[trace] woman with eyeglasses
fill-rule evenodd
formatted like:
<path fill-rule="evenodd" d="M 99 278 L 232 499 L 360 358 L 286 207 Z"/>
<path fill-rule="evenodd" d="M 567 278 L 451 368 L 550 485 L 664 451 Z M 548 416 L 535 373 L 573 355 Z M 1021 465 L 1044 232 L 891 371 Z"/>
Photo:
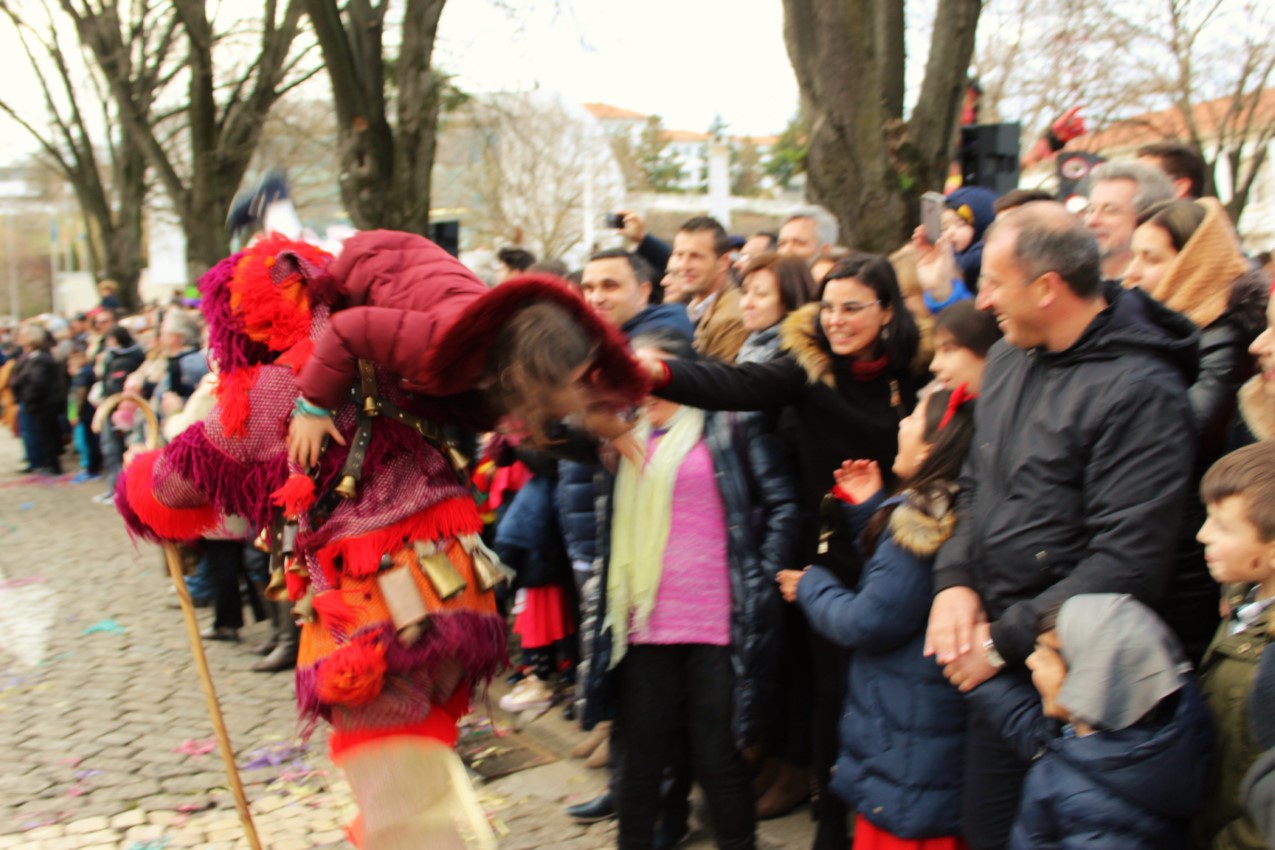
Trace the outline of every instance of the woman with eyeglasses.
<path fill-rule="evenodd" d="M 654 384 L 653 393 L 669 400 L 709 410 L 784 410 L 779 419 L 780 439 L 792 453 L 796 466 L 801 522 L 801 565 L 819 561 L 849 587 L 858 581 L 861 562 L 849 534 L 833 528 L 821 554 L 821 503 L 833 484 L 833 474 L 847 458 L 871 459 L 887 470 L 897 450 L 897 424 L 914 407 L 917 390 L 926 377 L 912 371 L 919 335 L 914 319 L 903 303 L 893 269 L 886 258 L 858 253 L 839 262 L 821 282 L 817 301 L 791 313 L 780 326 L 780 356 L 767 362 L 730 365 L 711 362 L 664 361 L 657 353 L 638 351 Z M 844 660 L 836 648 L 811 633 L 812 701 L 810 763 L 820 792 L 816 812 L 820 822 L 815 847 L 846 847 L 846 808 L 825 791 L 837 752 L 836 730 L 842 695 Z"/>

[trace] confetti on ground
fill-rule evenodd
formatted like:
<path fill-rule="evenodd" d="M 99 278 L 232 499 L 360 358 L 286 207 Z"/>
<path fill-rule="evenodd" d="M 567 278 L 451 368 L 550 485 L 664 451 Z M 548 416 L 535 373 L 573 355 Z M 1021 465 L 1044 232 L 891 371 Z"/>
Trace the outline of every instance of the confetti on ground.
<path fill-rule="evenodd" d="M 161 836 L 160 838 L 148 841 L 142 841 L 134 842 L 129 848 L 129 850 L 165 850 L 169 842 L 169 838 L 165 836 Z"/>
<path fill-rule="evenodd" d="M 128 629 L 117 622 L 113 619 L 109 618 L 100 621 L 86 628 L 82 631 L 82 635 L 87 635 L 95 633 L 121 634 L 126 634 Z"/>
<path fill-rule="evenodd" d="M 0 581 L 0 590 L 19 588 L 35 584 L 43 583 L 49 581 L 48 577 L 38 576 L 28 576 Z"/>
<path fill-rule="evenodd" d="M 288 743 L 274 745 L 257 749 L 248 755 L 248 761 L 240 766 L 243 770 L 248 770 L 279 766 L 287 762 L 298 762 L 292 766 L 304 768 L 304 765 L 299 762 L 300 757 L 305 754 L 307 747 L 303 744 L 292 744 Z"/>
<path fill-rule="evenodd" d="M 184 740 L 174 751 L 192 757 L 198 757 L 206 755 L 212 752 L 217 747 L 217 742 L 215 738 L 210 738 L 202 740 L 190 739 Z"/>
<path fill-rule="evenodd" d="M 26 502 L 19 505 L 19 510 L 24 511 L 30 510 L 34 507 L 34 503 L 30 502 Z"/>

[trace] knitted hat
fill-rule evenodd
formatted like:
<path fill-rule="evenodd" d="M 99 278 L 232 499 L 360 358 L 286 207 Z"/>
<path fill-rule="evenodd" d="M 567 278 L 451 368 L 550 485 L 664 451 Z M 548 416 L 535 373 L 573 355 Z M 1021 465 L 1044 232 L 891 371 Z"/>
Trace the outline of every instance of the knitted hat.
<path fill-rule="evenodd" d="M 988 188 L 977 186 L 968 186 L 957 189 L 947 196 L 946 203 L 947 208 L 952 210 L 974 228 L 973 244 L 982 239 L 984 232 L 995 218 L 994 204 L 997 196 L 995 192 Z"/>

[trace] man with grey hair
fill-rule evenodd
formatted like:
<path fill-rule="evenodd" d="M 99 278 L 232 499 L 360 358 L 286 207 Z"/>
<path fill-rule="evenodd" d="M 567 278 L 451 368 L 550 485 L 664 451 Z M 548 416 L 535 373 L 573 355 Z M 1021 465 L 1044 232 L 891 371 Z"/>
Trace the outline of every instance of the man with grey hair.
<path fill-rule="evenodd" d="M 780 254 L 789 254 L 803 259 L 808 265 L 812 265 L 825 254 L 826 250 L 837 243 L 839 230 L 838 222 L 832 214 L 821 206 L 809 206 L 794 212 L 783 224 L 779 232 L 777 250 Z"/>
<path fill-rule="evenodd" d="M 1176 536 L 1165 532 L 1179 521 L 1192 473 L 1195 438 L 1186 390 L 1198 364 L 1198 334 L 1189 321 L 1137 290 L 1102 281 L 1098 247 L 1085 226 L 1056 202 L 1033 202 L 1005 213 L 988 229 L 976 306 L 995 315 L 1005 337 L 990 349 L 975 413 L 975 439 L 961 473 L 957 508 L 961 521 L 937 558 L 934 573 L 935 594 L 925 644 L 951 683 L 968 692 L 994 676 L 1025 680 L 1041 616 L 1079 593 L 1127 593 L 1152 606 L 1163 600 L 1172 576 Z M 974 712 L 967 723 L 963 819 L 968 843 L 977 850 L 1006 846 L 1027 764 L 1003 739 L 992 721 Z"/>
<path fill-rule="evenodd" d="M 1175 198 L 1174 186 L 1164 173 L 1148 165 L 1132 160 L 1113 160 L 1098 166 L 1091 174 L 1091 189 L 1084 221 L 1097 242 L 1101 253 L 1102 277 L 1108 280 L 1120 280 L 1132 259 L 1131 241 L 1139 216 L 1154 204 Z"/>

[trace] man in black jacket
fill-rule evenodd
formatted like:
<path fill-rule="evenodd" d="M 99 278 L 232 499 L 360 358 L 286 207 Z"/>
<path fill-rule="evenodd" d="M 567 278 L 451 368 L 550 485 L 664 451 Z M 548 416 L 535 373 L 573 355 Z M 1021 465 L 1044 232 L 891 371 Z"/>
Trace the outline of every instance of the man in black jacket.
<path fill-rule="evenodd" d="M 1081 593 L 1129 593 L 1153 606 L 1162 599 L 1172 572 L 1177 527 L 1191 473 L 1196 440 L 1186 393 L 1197 364 L 1197 335 L 1190 322 L 1139 292 L 1101 283 L 1098 247 L 1083 225 L 1057 204 L 1037 201 L 1008 213 L 988 232 L 977 306 L 995 313 L 1005 337 L 989 354 L 976 416 L 977 434 L 962 474 L 957 529 L 935 563 L 935 594 L 926 645 L 951 682 L 965 692 L 996 675 L 1025 675 L 1022 664 L 1034 648 L 1039 614 Z M 967 839 L 978 850 L 1006 845 L 1025 768 L 994 729 L 972 714 L 967 738 L 964 819 Z"/>

